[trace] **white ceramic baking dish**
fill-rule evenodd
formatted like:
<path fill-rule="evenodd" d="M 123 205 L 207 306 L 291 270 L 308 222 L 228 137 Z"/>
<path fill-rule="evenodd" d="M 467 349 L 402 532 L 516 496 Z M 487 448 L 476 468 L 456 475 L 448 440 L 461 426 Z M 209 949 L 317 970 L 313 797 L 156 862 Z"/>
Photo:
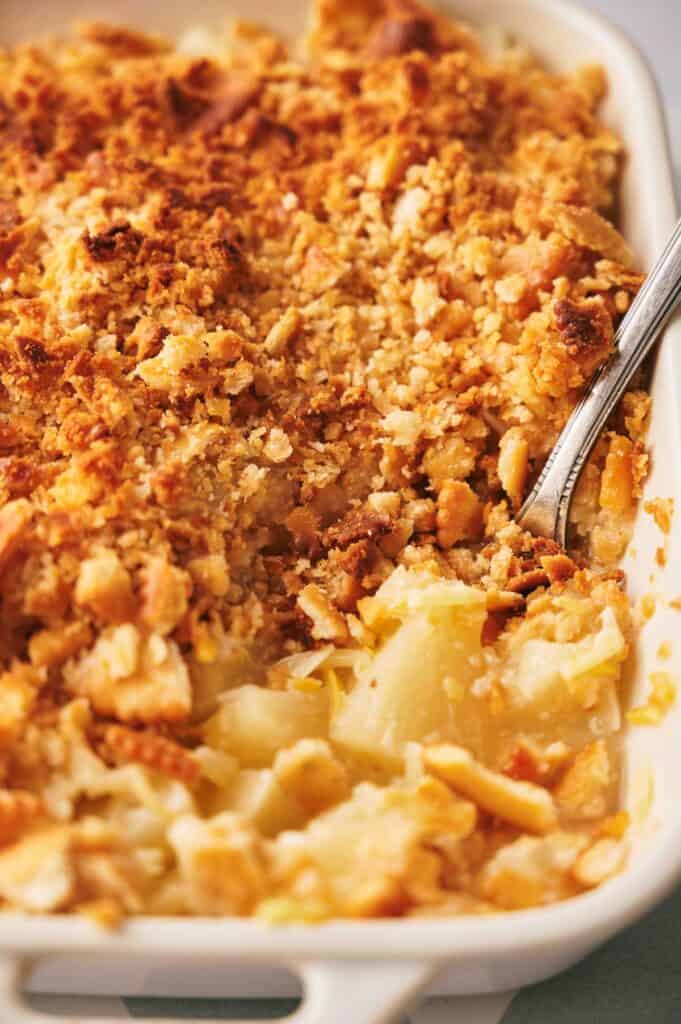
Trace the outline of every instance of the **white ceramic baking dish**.
<path fill-rule="evenodd" d="M 418 991 L 460 994 L 502 991 L 531 983 L 566 968 L 640 915 L 666 894 L 681 874 L 681 806 L 671 784 L 681 773 L 681 710 L 678 706 L 658 728 L 633 730 L 626 739 L 624 799 L 631 808 L 652 799 L 649 818 L 626 873 L 591 893 L 552 907 L 492 917 L 426 921 L 343 922 L 314 927 L 270 927 L 249 920 L 141 919 L 110 936 L 82 920 L 54 917 L 0 916 L 0 1021 L 4 1024 L 36 1024 L 47 1019 L 27 1009 L 18 992 L 38 961 L 44 963 L 36 983 L 51 990 L 170 994 L 289 994 L 282 966 L 303 978 L 304 1002 L 292 1019 L 301 1024 L 381 1024 Z M 632 44 L 604 20 L 561 0 L 447 0 L 452 12 L 471 22 L 503 29 L 522 40 L 558 71 L 592 60 L 606 66 L 612 88 L 603 115 L 626 141 L 628 154 L 622 200 L 622 226 L 644 267 L 661 249 L 675 219 L 674 189 L 663 116 L 651 73 Z M 175 34 L 192 24 L 220 24 L 225 16 L 225 0 L 165 1 L 143 0 L 1 0 L 0 41 L 4 43 L 63 29 L 75 17 L 101 17 Z M 681 322 L 671 324 L 658 356 L 653 385 L 654 402 L 651 435 L 653 467 L 647 490 L 649 496 L 674 496 L 680 509 Z M 641 513 L 626 566 L 633 595 L 652 591 L 666 599 L 681 594 L 681 530 L 671 532 L 666 570 L 655 566 L 654 551 L 663 540 L 649 517 Z M 641 698 L 661 638 L 677 643 L 668 670 L 681 669 L 680 613 L 662 606 L 643 631 L 632 678 L 632 701 Z M 293 35 L 302 28 L 305 0 L 234 0 L 234 10 Z"/>

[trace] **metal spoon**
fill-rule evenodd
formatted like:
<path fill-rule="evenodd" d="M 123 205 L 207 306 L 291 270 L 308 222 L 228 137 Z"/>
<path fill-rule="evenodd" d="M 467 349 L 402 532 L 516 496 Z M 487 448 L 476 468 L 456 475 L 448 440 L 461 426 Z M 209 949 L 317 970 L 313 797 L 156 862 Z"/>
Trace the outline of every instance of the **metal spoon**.
<path fill-rule="evenodd" d="M 630 382 L 681 298 L 681 222 L 679 220 L 664 251 L 636 297 L 615 336 L 616 348 L 609 360 L 594 375 L 587 391 L 572 413 L 548 459 L 533 489 L 518 513 L 517 520 L 522 527 L 535 534 L 552 538 L 565 548 L 567 539 L 568 514 L 574 490 L 585 463 L 601 431 Z"/>

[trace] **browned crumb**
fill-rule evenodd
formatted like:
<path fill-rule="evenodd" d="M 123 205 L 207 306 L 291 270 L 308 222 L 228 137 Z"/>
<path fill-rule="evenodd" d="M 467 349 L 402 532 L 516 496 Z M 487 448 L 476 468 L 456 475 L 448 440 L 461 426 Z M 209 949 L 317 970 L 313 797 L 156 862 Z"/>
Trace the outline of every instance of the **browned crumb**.
<path fill-rule="evenodd" d="M 548 578 L 551 583 L 562 582 L 571 578 L 578 569 L 574 561 L 566 555 L 562 554 L 556 555 L 547 555 L 540 557 L 540 563 Z"/>
<path fill-rule="evenodd" d="M 598 829 L 599 834 L 605 836 L 617 839 L 621 839 L 626 833 L 631 823 L 630 815 L 624 811 L 620 811 L 603 819 L 599 824 Z"/>
<path fill-rule="evenodd" d="M 522 574 L 509 580 L 506 586 L 509 591 L 522 594 L 527 594 L 540 587 L 548 585 L 550 581 L 548 573 L 542 569 L 536 569 Z"/>
<path fill-rule="evenodd" d="M 27 826 L 32 824 L 45 813 L 42 801 L 32 793 L 17 789 L 10 790 L 2 788 L 0 792 L 0 846 L 4 846 L 13 841 Z"/>
<path fill-rule="evenodd" d="M 110 931 L 115 931 L 121 926 L 126 915 L 124 907 L 113 898 L 99 898 L 76 905 L 75 912 L 91 920 L 100 927 Z"/>
<path fill-rule="evenodd" d="M 671 529 L 671 524 L 674 507 L 674 502 L 672 498 L 657 498 L 646 501 L 643 506 L 645 512 L 652 516 L 659 529 L 665 534 L 669 534 Z"/>
<path fill-rule="evenodd" d="M 627 514 L 632 508 L 634 501 L 634 488 L 633 467 L 634 445 L 628 438 L 616 435 L 611 438 L 609 450 L 606 459 L 602 476 L 599 500 L 601 507 L 619 515 Z"/>
<path fill-rule="evenodd" d="M 190 786 L 196 785 L 200 774 L 199 766 L 186 749 L 173 741 L 148 730 L 138 731 L 116 725 L 111 725 L 104 728 L 102 739 L 104 752 L 120 763 L 137 762 L 153 769 L 163 775 L 179 779 Z"/>
<path fill-rule="evenodd" d="M 660 723 L 676 701 L 677 688 L 676 683 L 671 675 L 667 672 L 657 671 L 650 674 L 651 689 L 649 697 L 645 704 L 634 708 L 627 712 L 626 717 L 629 723 L 635 725 L 655 725 Z"/>

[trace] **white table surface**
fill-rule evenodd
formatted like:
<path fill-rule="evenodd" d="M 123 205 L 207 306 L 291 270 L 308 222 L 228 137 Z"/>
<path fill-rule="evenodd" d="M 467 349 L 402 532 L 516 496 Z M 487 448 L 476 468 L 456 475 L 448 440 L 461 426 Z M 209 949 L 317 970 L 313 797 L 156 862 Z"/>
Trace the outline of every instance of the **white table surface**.
<path fill-rule="evenodd" d="M 566 975 L 528 991 L 513 1002 L 513 994 L 474 998 L 434 1000 L 409 1015 L 412 1024 L 515 1024 L 657 1024 L 681 1023 L 681 970 L 676 967 L 678 934 L 681 930 L 681 890 L 671 900 L 640 925 L 614 941 Z M 584 5 L 601 12 L 625 30 L 646 55 L 655 72 L 665 100 L 678 179 L 681 184 L 681 0 L 592 0 Z M 173 1006 L 163 1005 L 162 1012 L 187 1021 L 223 1012 L 227 1021 L 237 1012 L 240 1017 L 246 1016 L 243 1004 L 200 1006 L 179 999 Z M 33 996 L 35 1008 L 56 1013 L 83 1012 L 83 1004 L 64 997 Z M 127 1011 L 133 1019 L 144 1019 L 160 1012 L 159 1001 L 136 998 L 126 1002 Z M 125 1012 L 118 999 L 108 998 L 94 1012 L 114 1014 Z M 263 1016 L 272 1017 L 272 1004 L 262 1003 Z M 257 1005 L 250 1005 L 248 1015 L 259 1020 Z"/>

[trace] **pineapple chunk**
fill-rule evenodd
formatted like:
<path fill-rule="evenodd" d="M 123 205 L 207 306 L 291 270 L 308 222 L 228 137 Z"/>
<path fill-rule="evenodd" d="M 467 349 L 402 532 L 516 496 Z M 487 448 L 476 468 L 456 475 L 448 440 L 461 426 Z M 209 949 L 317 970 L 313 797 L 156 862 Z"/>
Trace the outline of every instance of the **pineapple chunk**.
<path fill-rule="evenodd" d="M 225 636 L 220 636 L 217 641 L 216 648 L 209 659 L 201 661 L 193 654 L 187 659 L 193 691 L 192 719 L 198 722 L 204 721 L 217 710 L 220 695 L 233 688 L 249 684 L 256 684 L 263 680 L 264 672 L 252 658 L 248 650 L 241 644 Z"/>
<path fill-rule="evenodd" d="M 517 632 L 507 650 L 502 644 L 499 652 L 502 660 L 501 683 L 507 699 L 507 707 L 499 731 L 521 733 L 540 742 L 560 740 L 577 749 L 598 736 L 607 736 L 619 730 L 621 718 L 617 689 L 623 661 L 627 652 L 627 643 L 612 609 L 607 607 L 591 625 L 591 631 L 576 641 L 556 642 L 538 637 L 525 638 L 525 623 Z"/>
<path fill-rule="evenodd" d="M 235 812 L 252 823 L 262 834 L 269 837 L 274 836 L 285 829 L 294 829 L 302 827 L 308 817 L 301 806 L 291 795 L 287 794 L 273 771 L 269 769 L 256 770 L 247 769 L 239 772 L 234 781 L 219 796 L 220 810 L 227 810 Z"/>
<path fill-rule="evenodd" d="M 597 697 L 587 683 L 590 677 L 599 684 L 618 678 L 621 664 L 627 654 L 627 646 L 612 609 L 606 608 L 602 613 L 598 632 L 588 634 L 579 641 L 558 643 L 537 638 L 527 640 L 511 660 L 512 677 L 509 688 L 516 704 L 529 704 L 560 699 L 562 694 L 588 707 Z"/>
<path fill-rule="evenodd" d="M 299 692 L 275 691 L 254 685 L 245 685 L 230 691 L 223 696 L 219 710 L 204 724 L 204 735 L 208 744 L 236 756 L 243 766 L 250 768 L 269 767 L 278 751 L 291 746 L 299 740 L 308 737 L 325 737 L 328 733 L 329 702 L 325 692 L 305 694 Z"/>
<path fill-rule="evenodd" d="M 541 746 L 560 741 L 575 752 L 600 737 L 616 733 L 621 723 L 618 687 L 623 661 L 627 655 L 626 619 L 622 620 L 614 601 L 603 608 L 602 600 L 571 593 L 537 602 L 537 611 L 504 632 L 495 644 L 485 649 L 485 668 L 471 690 L 479 700 L 465 699 L 456 705 L 457 728 L 461 736 L 449 738 L 466 748 L 488 767 L 498 770 L 503 769 L 521 737 Z"/>
<path fill-rule="evenodd" d="M 313 817 L 348 797 L 351 790 L 345 766 L 335 758 L 329 744 L 323 739 L 306 738 L 299 741 L 276 755 L 272 769 L 245 769 L 234 773 L 204 797 L 202 810 L 210 816 L 226 811 L 237 813 L 256 827 L 262 835 L 271 837 L 286 829 L 300 829 Z M 230 757 L 205 747 L 214 757 Z"/>
<path fill-rule="evenodd" d="M 392 617 L 403 620 L 378 649 L 373 660 L 342 704 L 332 721 L 331 739 L 354 756 L 376 760 L 395 766 L 401 761 L 407 742 L 457 737 L 461 730 L 461 702 L 466 700 L 471 685 L 482 670 L 481 632 L 486 614 L 484 594 L 455 581 L 440 580 L 417 573 L 398 570 L 376 594 L 370 607 L 371 620 L 381 622 Z"/>

